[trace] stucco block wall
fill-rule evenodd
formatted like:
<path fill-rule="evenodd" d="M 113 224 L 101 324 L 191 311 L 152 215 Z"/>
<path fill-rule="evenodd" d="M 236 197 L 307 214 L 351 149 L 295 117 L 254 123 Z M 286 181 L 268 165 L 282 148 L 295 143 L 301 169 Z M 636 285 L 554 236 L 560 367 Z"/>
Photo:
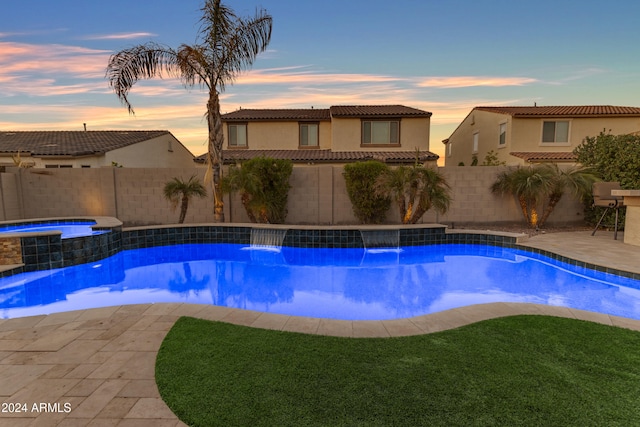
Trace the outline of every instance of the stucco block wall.
<path fill-rule="evenodd" d="M 9 220 L 20 219 L 23 217 L 22 206 L 20 195 L 21 193 L 18 184 L 18 179 L 16 173 L 0 173 L 0 188 L 2 195 L 0 198 L 0 220 Z"/>
<path fill-rule="evenodd" d="M 98 169 L 58 169 L 35 172 L 29 169 L 0 175 L 4 211 L 11 211 L 14 219 L 80 216 L 115 216 L 127 226 L 177 223 L 179 215 L 163 197 L 163 186 L 176 176 L 187 181 L 195 172 L 202 182 L 205 169 L 172 169 L 102 168 Z M 503 167 L 454 167 L 440 168 L 452 189 L 452 201 L 449 211 L 443 215 L 429 210 L 422 219 L 423 223 L 464 224 L 516 223 L 524 221 L 517 201 L 513 196 L 500 197 L 491 193 L 490 187 Z M 346 189 L 342 166 L 326 165 L 294 167 L 290 181 L 291 189 L 289 194 L 287 224 L 357 224 Z M 548 220 L 549 224 L 575 223 L 583 220 L 583 205 L 567 193 Z M 204 199 L 192 198 L 185 223 L 213 223 L 213 204 L 211 189 L 207 188 L 208 196 Z M 249 222 L 238 194 L 225 197 L 225 217 L 227 222 Z M 392 204 L 387 216 L 387 223 L 399 223 L 399 217 L 396 206 Z M 14 207 L 21 198 L 25 209 L 19 218 L 14 217 L 19 211 Z"/>
<path fill-rule="evenodd" d="M 171 168 L 161 169 L 139 168 L 118 168 L 112 169 L 115 173 L 115 181 L 117 212 L 117 216 L 124 224 L 133 225 L 165 224 L 176 223 L 179 217 L 179 206 L 174 210 L 169 202 L 164 198 L 163 191 L 165 184 L 175 178 L 187 180 L 194 174 L 203 182 L 205 170 L 201 169 L 185 169 Z M 213 202 L 210 188 L 207 188 L 207 195 L 205 199 L 195 198 L 191 199 L 185 220 L 186 223 L 212 222 L 213 214 Z"/>
<path fill-rule="evenodd" d="M 51 217 L 78 215 L 115 216 L 113 200 L 113 176 L 112 169 L 106 169 L 19 169 L 20 184 L 24 209 L 25 218 Z"/>

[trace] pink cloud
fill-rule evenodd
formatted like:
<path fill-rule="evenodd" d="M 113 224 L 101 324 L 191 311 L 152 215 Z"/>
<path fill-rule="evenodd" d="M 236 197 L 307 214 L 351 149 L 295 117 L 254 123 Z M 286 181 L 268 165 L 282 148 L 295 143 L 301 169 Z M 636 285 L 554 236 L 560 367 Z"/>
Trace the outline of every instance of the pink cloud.
<path fill-rule="evenodd" d="M 103 35 L 99 35 L 84 37 L 85 40 L 123 40 L 157 36 L 157 34 L 146 32 L 135 32 L 131 33 L 123 33 Z"/>

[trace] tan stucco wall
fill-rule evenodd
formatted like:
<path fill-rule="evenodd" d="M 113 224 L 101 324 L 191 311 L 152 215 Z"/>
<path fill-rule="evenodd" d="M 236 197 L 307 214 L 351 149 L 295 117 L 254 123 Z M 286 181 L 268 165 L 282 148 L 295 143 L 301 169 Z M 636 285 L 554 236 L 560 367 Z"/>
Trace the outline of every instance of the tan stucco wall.
<path fill-rule="evenodd" d="M 402 118 L 400 121 L 400 147 L 396 146 L 368 146 L 364 147 L 361 145 L 362 121 L 360 118 L 332 118 L 332 129 L 333 151 L 402 151 L 413 150 L 417 148 L 422 151 L 429 151 L 429 145 L 430 123 L 430 118 Z"/>
<path fill-rule="evenodd" d="M 586 137 L 595 137 L 601 132 L 609 132 L 615 135 L 630 133 L 640 130 L 640 118 L 580 118 L 566 119 L 562 118 L 556 119 L 529 119 L 515 118 L 513 121 L 513 137 L 510 142 L 512 148 L 508 151 L 538 151 L 561 152 L 572 151 L 583 142 Z M 541 143 L 542 139 L 542 123 L 549 120 L 567 120 L 570 122 L 569 133 L 569 144 L 556 143 Z"/>
<path fill-rule="evenodd" d="M 107 152 L 103 158 L 100 166 L 111 166 L 113 161 L 124 167 L 135 168 L 151 168 L 155 167 L 178 168 L 195 168 L 194 157 L 192 153 L 174 137 L 170 133 L 159 137 L 118 149 Z"/>
<path fill-rule="evenodd" d="M 260 122 L 252 121 L 247 123 L 247 150 L 260 149 L 265 150 L 270 149 L 291 150 L 295 150 L 299 148 L 299 121 L 280 121 Z M 319 149 L 331 149 L 331 122 L 324 121 L 319 123 Z M 223 127 L 225 142 L 225 149 L 231 149 L 236 148 L 228 146 L 228 127 L 226 123 Z"/>
<path fill-rule="evenodd" d="M 463 121 L 448 140 L 451 145 L 451 155 L 449 155 L 448 148 L 445 152 L 445 166 L 457 166 L 461 161 L 467 166 L 471 165 L 473 153 L 473 135 L 478 132 L 478 149 L 477 153 L 479 164 L 482 163 L 487 153 L 492 150 L 498 157 L 499 161 L 504 161 L 510 164 L 518 160 L 514 157 L 509 155 L 509 140 L 512 134 L 511 117 L 512 116 L 477 110 L 471 112 Z M 499 145 L 499 125 L 506 122 L 507 126 L 506 144 L 502 146 Z"/>
<path fill-rule="evenodd" d="M 429 151 L 430 118 L 402 118 L 400 128 L 400 146 L 382 146 L 362 147 L 361 142 L 361 118 L 332 118 L 331 122 L 326 121 L 320 122 L 319 137 L 319 149 L 331 149 L 335 151 L 404 151 L 418 148 L 422 151 Z M 252 121 L 247 124 L 248 149 L 271 149 L 294 150 L 299 148 L 299 121 L 279 121 L 257 122 Z M 224 129 L 225 141 L 228 141 L 228 128 L 225 123 Z M 225 148 L 233 148 L 226 145 Z"/>
<path fill-rule="evenodd" d="M 483 162 L 487 153 L 492 149 L 497 155 L 499 161 L 504 161 L 508 165 L 520 165 L 525 164 L 524 160 L 510 155 L 509 152 L 571 152 L 582 143 L 585 138 L 596 136 L 602 131 L 609 132 L 615 135 L 640 131 L 640 118 L 574 118 L 570 119 L 560 118 L 514 118 L 510 115 L 478 110 L 473 110 L 463 121 L 450 137 L 451 155 L 445 150 L 445 166 L 454 166 L 462 162 L 468 166 L 472 160 L 473 134 L 477 132 L 479 136 L 477 153 L 479 164 Z M 542 130 L 543 122 L 550 120 L 566 120 L 570 121 L 569 144 L 542 143 Z M 502 122 L 507 124 L 506 144 L 499 147 L 499 126 Z"/>
<path fill-rule="evenodd" d="M 51 169 L 46 171 L 31 169 L 16 170 L 13 181 L 6 180 L 3 173 L 2 199 L 5 203 L 12 198 L 10 192 L 19 192 L 24 205 L 21 218 L 2 218 L 11 219 L 81 216 L 113 216 L 121 220 L 126 226 L 176 223 L 179 215 L 162 196 L 163 185 L 174 177 L 188 178 L 195 172 L 202 181 L 204 169 L 180 168 L 97 168 L 92 169 Z M 440 168 L 451 187 L 453 200 L 449 212 L 444 215 L 428 212 L 423 218 L 424 223 L 466 224 L 509 223 L 522 222 L 521 213 L 514 197 L 497 197 L 490 192 L 490 187 L 503 167 L 458 167 Z M 294 168 L 290 183 L 287 224 L 357 224 L 346 190 L 342 166 L 320 165 Z M 583 205 L 566 194 L 549 219 L 549 223 L 574 223 L 582 220 Z M 185 223 L 211 223 L 213 219 L 213 204 L 210 188 L 206 199 L 192 199 Z M 225 214 L 227 222 L 248 222 L 238 194 L 231 197 L 225 196 Z M 387 217 L 389 223 L 398 223 L 398 212 L 392 205 Z"/>

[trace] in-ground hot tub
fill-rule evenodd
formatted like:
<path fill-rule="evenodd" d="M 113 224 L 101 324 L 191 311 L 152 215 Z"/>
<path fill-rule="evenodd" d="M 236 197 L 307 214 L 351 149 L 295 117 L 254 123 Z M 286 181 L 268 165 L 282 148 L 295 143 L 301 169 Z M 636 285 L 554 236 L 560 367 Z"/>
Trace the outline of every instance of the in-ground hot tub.
<path fill-rule="evenodd" d="M 41 232 L 60 231 L 62 240 L 63 239 L 88 236 L 106 233 L 110 231 L 105 229 L 92 229 L 98 223 L 94 220 L 57 220 L 53 221 L 47 220 L 48 221 L 25 222 L 6 224 L 0 225 L 0 234 L 13 233 L 26 233 Z"/>
<path fill-rule="evenodd" d="M 0 272 L 0 277 L 23 272 L 65 267 L 88 262 L 93 262 L 108 257 L 119 251 L 122 228 L 122 222 L 112 217 L 73 217 L 71 218 L 42 218 L 19 221 L 10 221 L 0 222 L 0 241 L 2 245 L 2 254 L 3 264 L 11 266 Z"/>

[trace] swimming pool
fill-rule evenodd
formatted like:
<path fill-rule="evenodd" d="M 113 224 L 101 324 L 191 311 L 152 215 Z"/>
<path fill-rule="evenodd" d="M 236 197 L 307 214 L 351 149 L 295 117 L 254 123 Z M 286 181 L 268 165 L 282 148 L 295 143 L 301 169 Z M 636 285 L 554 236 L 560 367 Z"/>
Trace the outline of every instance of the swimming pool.
<path fill-rule="evenodd" d="M 75 221 L 73 222 L 48 222 L 26 223 L 19 223 L 0 226 L 0 233 L 44 232 L 53 231 L 58 231 L 62 232 L 61 238 L 64 239 L 102 234 L 108 231 L 106 230 L 93 230 L 92 227 L 96 225 L 96 221 Z"/>
<path fill-rule="evenodd" d="M 189 244 L 125 250 L 101 261 L 59 269 L 24 273 L 0 279 L 0 318 L 10 318 L 124 304 L 175 302 L 209 304 L 283 314 L 349 320 L 379 320 L 411 317 L 474 304 L 493 302 L 519 302 L 564 306 L 636 319 L 640 319 L 640 281 L 577 267 L 523 250 L 484 245 L 444 244 L 405 247 L 398 249 L 264 247 L 256 248 L 246 244 Z"/>

